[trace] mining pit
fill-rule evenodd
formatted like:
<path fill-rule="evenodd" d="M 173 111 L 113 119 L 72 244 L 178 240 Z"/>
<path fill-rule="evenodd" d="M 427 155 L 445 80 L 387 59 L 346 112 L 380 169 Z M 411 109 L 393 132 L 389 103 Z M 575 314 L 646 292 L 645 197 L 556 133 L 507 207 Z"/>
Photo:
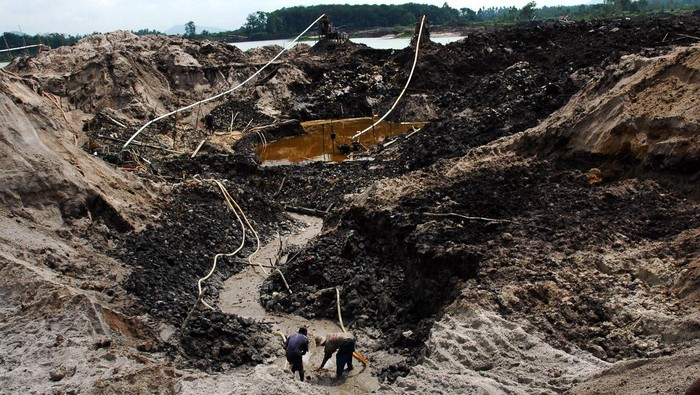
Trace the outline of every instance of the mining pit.
<path fill-rule="evenodd" d="M 265 166 L 258 153 L 276 141 L 307 134 L 303 125 L 323 120 L 374 119 L 391 108 L 406 82 L 416 49 L 376 50 L 350 41 L 296 45 L 240 90 L 152 123 L 125 148 L 126 141 L 151 119 L 237 86 L 283 49 L 269 46 L 242 52 L 232 45 L 167 36 L 138 36 L 121 31 L 91 36 L 75 44 L 16 59 L 0 72 L 2 201 L 0 221 L 0 392 L 71 394 L 275 393 L 334 394 L 398 393 L 465 394 L 683 394 L 700 375 L 700 111 L 700 12 L 566 23 L 534 22 L 506 28 L 469 30 L 461 41 L 445 45 L 420 42 L 414 79 L 387 121 L 417 123 L 404 132 L 365 145 L 340 161 L 324 160 L 344 153 L 323 137 L 321 159 Z M 357 337 L 357 348 L 370 362 L 336 379 L 333 358 L 321 372 L 314 371 L 323 356 L 312 335 L 341 330 L 340 325 Z M 280 340 L 301 325 L 309 326 L 312 350 L 305 358 L 308 380 L 292 379 Z"/>

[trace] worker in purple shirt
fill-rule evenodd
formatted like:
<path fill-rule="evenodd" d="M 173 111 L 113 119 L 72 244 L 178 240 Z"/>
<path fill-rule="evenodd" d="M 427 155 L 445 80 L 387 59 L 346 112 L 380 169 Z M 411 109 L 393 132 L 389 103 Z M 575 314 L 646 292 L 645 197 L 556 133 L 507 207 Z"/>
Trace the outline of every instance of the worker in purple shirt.
<path fill-rule="evenodd" d="M 304 382 L 304 370 L 302 357 L 308 350 L 309 340 L 307 336 L 307 328 L 303 326 L 299 328 L 298 333 L 292 335 L 287 338 L 284 344 L 284 346 L 286 353 L 286 358 L 291 366 L 291 370 L 293 374 L 297 371 L 299 371 L 301 381 Z"/>

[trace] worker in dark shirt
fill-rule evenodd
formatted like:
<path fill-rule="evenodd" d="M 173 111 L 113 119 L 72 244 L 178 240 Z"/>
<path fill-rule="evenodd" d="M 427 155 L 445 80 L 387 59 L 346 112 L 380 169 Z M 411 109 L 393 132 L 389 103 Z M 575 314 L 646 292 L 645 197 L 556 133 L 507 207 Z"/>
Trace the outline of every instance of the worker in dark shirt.
<path fill-rule="evenodd" d="M 301 381 L 304 381 L 303 355 L 308 351 L 308 347 L 309 341 L 307 335 L 307 328 L 303 326 L 299 328 L 298 333 L 292 335 L 287 338 L 284 344 L 284 346 L 286 353 L 286 357 L 291 366 L 291 370 L 293 374 L 297 371 L 299 371 Z"/>

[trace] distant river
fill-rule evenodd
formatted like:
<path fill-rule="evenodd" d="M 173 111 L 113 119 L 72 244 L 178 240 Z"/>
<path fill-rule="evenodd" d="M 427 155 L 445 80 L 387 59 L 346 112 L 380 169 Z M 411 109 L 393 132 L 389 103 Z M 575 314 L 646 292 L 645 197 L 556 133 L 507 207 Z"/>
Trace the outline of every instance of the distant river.
<path fill-rule="evenodd" d="M 379 37 L 375 38 L 354 38 L 349 41 L 356 43 L 360 43 L 376 49 L 402 49 L 408 47 L 410 43 L 410 38 Z M 263 40 L 261 41 L 251 41 L 231 43 L 233 45 L 244 51 L 254 48 L 270 45 L 278 45 L 284 47 L 288 45 L 292 40 Z M 447 37 L 431 37 L 432 41 L 437 43 L 444 44 L 460 40 L 464 36 L 449 36 Z M 313 46 L 316 42 L 303 41 Z"/>

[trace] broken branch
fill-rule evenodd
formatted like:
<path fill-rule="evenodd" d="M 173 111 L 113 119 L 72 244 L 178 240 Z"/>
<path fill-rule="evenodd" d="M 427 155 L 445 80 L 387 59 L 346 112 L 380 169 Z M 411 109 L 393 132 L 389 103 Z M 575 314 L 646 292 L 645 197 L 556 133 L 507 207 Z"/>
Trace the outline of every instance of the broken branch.
<path fill-rule="evenodd" d="M 193 153 L 192 152 L 191 158 L 194 158 L 197 154 L 206 141 L 208 139 L 204 138 L 199 144 Z"/>
<path fill-rule="evenodd" d="M 177 154 L 183 154 L 183 152 L 177 151 L 162 147 L 160 147 L 152 145 L 137 141 L 131 141 L 135 144 L 145 147 L 164 151 Z M 100 138 L 113 141 L 118 142 L 124 143 L 126 140 L 115 138 L 109 136 L 101 135 L 98 134 L 97 137 Z"/>
<path fill-rule="evenodd" d="M 127 128 L 127 126 L 119 122 L 113 118 L 107 115 L 105 115 L 105 117 L 116 125 L 122 128 Z"/>
<path fill-rule="evenodd" d="M 689 38 L 697 40 L 700 40 L 700 37 L 690 36 L 692 35 L 681 34 L 677 34 L 682 37 Z"/>
<path fill-rule="evenodd" d="M 281 182 L 279 187 L 275 194 L 272 196 L 278 196 L 281 191 L 282 190 L 286 180 L 286 176 L 284 176 L 282 181 Z"/>
<path fill-rule="evenodd" d="M 461 214 L 455 213 L 425 213 L 426 216 L 441 217 L 456 217 L 467 220 L 477 221 L 481 221 L 503 223 L 512 223 L 515 221 L 500 219 L 495 219 L 491 218 L 481 217 L 466 216 Z"/>
<path fill-rule="evenodd" d="M 325 217 L 328 213 L 324 211 L 310 208 L 303 207 L 285 206 L 285 210 L 291 212 L 308 215 L 312 216 L 321 217 L 321 218 Z"/>

